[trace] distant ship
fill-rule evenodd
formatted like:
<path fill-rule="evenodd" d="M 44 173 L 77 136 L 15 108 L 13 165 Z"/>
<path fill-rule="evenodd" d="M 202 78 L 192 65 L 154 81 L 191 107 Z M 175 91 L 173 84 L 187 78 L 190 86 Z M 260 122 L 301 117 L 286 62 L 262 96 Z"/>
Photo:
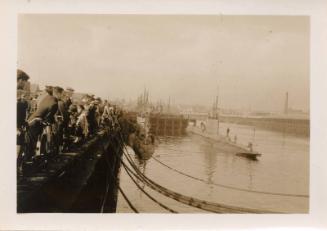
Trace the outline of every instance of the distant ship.
<path fill-rule="evenodd" d="M 238 156 L 242 156 L 253 160 L 257 160 L 257 157 L 261 156 L 262 154 L 254 150 L 253 149 L 253 144 L 249 142 L 248 146 L 245 146 L 237 143 L 237 140 L 232 140 L 226 133 L 226 136 L 225 136 L 218 134 L 219 125 L 219 120 L 210 118 L 209 118 L 205 120 L 199 120 L 194 123 L 193 126 L 191 124 L 188 128 L 188 131 L 192 133 L 209 139 L 212 140 L 218 144 L 223 149 L 229 153 L 230 153 L 234 154 Z"/>
<path fill-rule="evenodd" d="M 261 156 L 262 154 L 254 150 L 253 149 L 253 143 L 249 142 L 247 147 L 236 142 L 238 141 L 236 135 L 233 140 L 233 142 L 229 135 L 229 127 L 226 132 L 226 136 L 221 135 L 219 132 L 219 122 L 220 124 L 219 116 L 218 99 L 218 95 L 217 95 L 213 106 L 212 113 L 208 115 L 206 119 L 202 120 L 194 120 L 193 125 L 189 126 L 188 131 L 192 133 L 196 134 L 214 141 L 223 149 L 229 153 L 248 158 L 252 160 L 257 160 L 257 157 Z"/>

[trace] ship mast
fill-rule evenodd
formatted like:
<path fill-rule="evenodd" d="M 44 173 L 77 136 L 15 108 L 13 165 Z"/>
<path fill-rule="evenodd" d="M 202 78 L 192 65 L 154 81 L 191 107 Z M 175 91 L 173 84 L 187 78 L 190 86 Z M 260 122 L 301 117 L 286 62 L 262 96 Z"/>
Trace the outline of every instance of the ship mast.
<path fill-rule="evenodd" d="M 167 110 L 168 108 L 168 113 L 170 113 L 170 97 L 169 95 L 168 103 L 168 107 Z"/>
<path fill-rule="evenodd" d="M 284 114 L 286 114 L 287 116 L 289 107 L 288 103 L 289 99 L 288 92 L 286 92 L 285 100 L 284 107 Z"/>

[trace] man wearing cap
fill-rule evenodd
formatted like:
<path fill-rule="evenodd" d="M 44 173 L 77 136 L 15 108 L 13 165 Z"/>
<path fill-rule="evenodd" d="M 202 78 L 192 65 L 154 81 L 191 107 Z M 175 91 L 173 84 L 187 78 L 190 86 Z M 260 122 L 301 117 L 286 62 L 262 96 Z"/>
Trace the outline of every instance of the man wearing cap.
<path fill-rule="evenodd" d="M 21 156 L 22 152 L 22 146 L 25 142 L 23 130 L 22 130 L 24 125 L 25 125 L 28 113 L 29 105 L 26 99 L 26 94 L 29 94 L 30 90 L 30 86 L 28 81 L 30 77 L 23 71 L 18 69 L 17 70 L 17 122 L 17 138 L 16 142 L 17 148 L 17 166 L 19 170 L 21 167 L 22 160 Z"/>
<path fill-rule="evenodd" d="M 60 87 L 54 87 L 53 90 L 53 95 L 46 95 L 43 99 L 39 104 L 37 109 L 30 117 L 28 121 L 29 125 L 28 138 L 29 136 L 30 142 L 28 154 L 29 156 L 26 158 L 30 158 L 34 155 L 37 141 L 38 137 L 42 132 L 43 127 L 42 125 L 42 121 L 52 123 L 55 121 L 54 116 L 56 113 L 58 109 L 58 101 L 61 97 L 64 90 Z"/>
<path fill-rule="evenodd" d="M 30 77 L 23 71 L 18 69 L 17 72 L 17 90 L 22 90 L 29 91 L 28 87 L 29 85 L 27 83 Z"/>

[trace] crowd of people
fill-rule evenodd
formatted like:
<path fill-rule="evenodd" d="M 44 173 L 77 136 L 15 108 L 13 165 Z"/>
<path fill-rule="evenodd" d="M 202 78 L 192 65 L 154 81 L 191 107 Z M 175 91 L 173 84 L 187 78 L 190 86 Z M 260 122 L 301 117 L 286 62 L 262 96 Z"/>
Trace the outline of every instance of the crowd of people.
<path fill-rule="evenodd" d="M 69 151 L 71 147 L 84 141 L 95 134 L 99 128 L 105 126 L 112 130 L 117 129 L 118 122 L 124 112 L 116 106 L 112 104 L 107 100 L 102 100 L 101 98 L 86 94 L 82 99 L 78 100 L 73 99 L 74 90 L 71 88 L 64 89 L 59 86 L 46 86 L 44 90 L 37 94 L 31 95 L 29 89 L 29 77 L 24 71 L 18 70 L 17 75 L 17 165 L 19 173 L 23 173 L 25 163 L 33 164 L 34 160 L 40 157 L 46 159 L 61 152 Z"/>

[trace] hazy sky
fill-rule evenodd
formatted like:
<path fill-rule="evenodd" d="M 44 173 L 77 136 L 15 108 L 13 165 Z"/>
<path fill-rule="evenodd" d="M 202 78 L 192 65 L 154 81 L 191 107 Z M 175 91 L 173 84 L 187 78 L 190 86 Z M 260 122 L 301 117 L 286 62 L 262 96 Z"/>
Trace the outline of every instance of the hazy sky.
<path fill-rule="evenodd" d="M 161 99 L 167 101 L 169 96 L 177 103 L 211 105 L 217 92 L 217 87 L 219 83 L 220 101 L 221 107 L 266 110 L 283 110 L 285 92 L 289 91 L 289 106 L 309 110 L 309 18 L 297 16 L 182 16 L 90 15 L 20 15 L 18 26 L 18 67 L 26 71 L 31 77 L 31 81 L 45 85 L 69 86 L 80 92 L 90 92 L 102 97 L 134 99 L 147 87 L 150 92 L 150 98 L 154 101 Z"/>

